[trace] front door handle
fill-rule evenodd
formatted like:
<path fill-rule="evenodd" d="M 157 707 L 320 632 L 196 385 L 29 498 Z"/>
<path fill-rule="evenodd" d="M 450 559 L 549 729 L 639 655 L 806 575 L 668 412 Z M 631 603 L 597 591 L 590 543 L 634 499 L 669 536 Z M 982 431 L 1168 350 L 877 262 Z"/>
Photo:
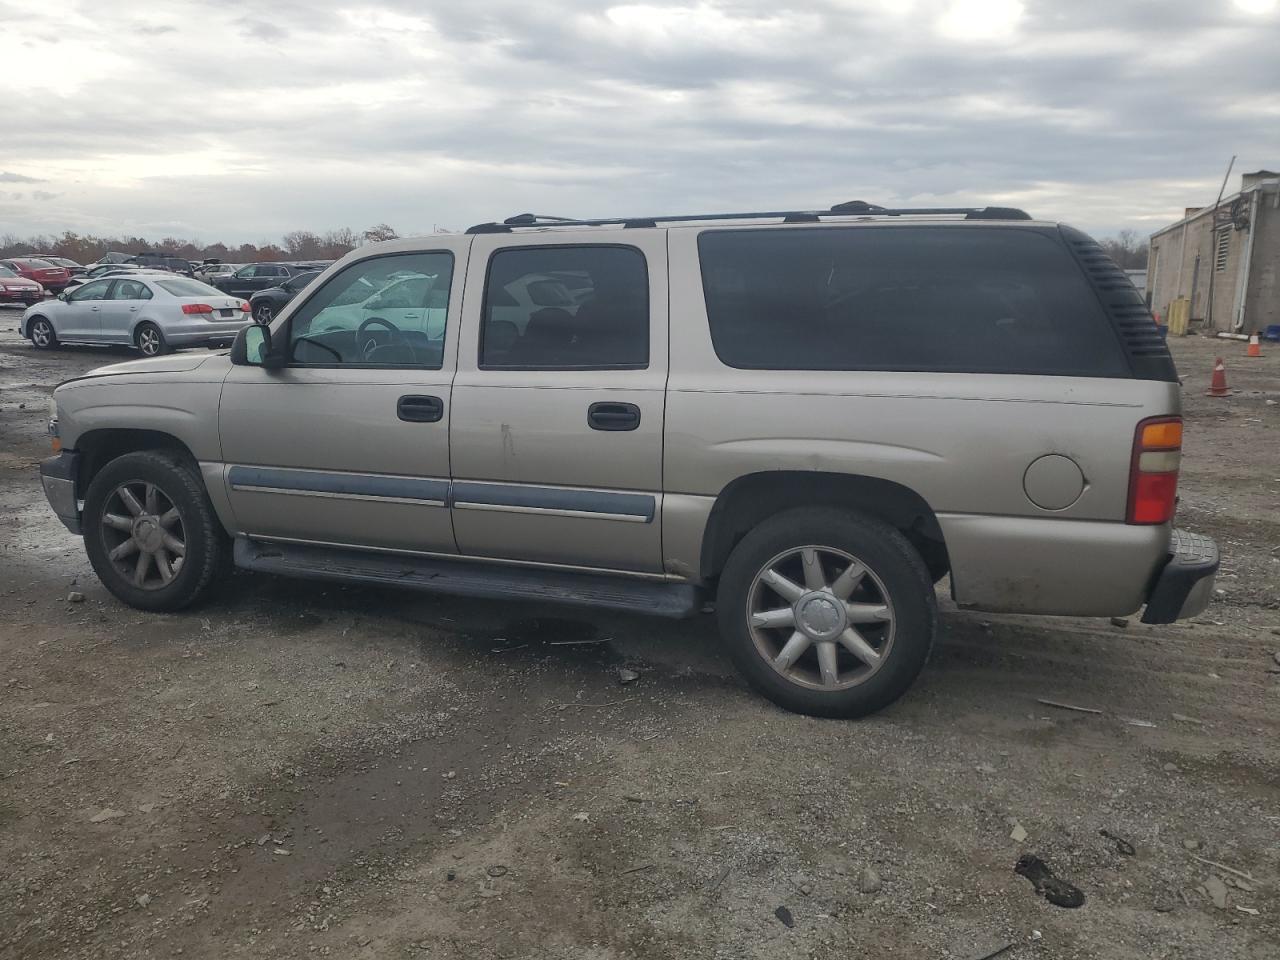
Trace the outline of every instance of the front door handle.
<path fill-rule="evenodd" d="M 409 422 L 438 422 L 443 418 L 444 408 L 443 402 L 438 396 L 406 395 L 400 397 L 397 403 L 397 414 L 399 419 Z"/>
<path fill-rule="evenodd" d="M 639 427 L 641 420 L 641 411 L 635 404 L 615 402 L 598 402 L 590 405 L 588 412 L 588 424 L 592 429 L 604 431 L 632 431 Z"/>

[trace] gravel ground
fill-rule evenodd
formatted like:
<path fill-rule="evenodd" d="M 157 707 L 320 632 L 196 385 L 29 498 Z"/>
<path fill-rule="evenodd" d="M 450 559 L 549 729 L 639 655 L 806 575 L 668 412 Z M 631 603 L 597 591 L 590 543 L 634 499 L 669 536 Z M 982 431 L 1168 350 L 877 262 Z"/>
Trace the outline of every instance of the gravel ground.
<path fill-rule="evenodd" d="M 1173 346 L 1185 378 L 1188 430 L 1180 523 L 1216 536 L 1225 553 L 1220 595 L 1197 622 L 1163 626 L 963 613 L 943 598 L 942 633 L 931 665 L 905 700 L 865 722 L 819 721 L 785 714 L 745 690 L 718 651 L 711 618 L 680 623 L 234 575 L 211 605 L 182 615 L 143 615 L 114 602 L 91 573 L 80 543 L 52 518 L 36 481 L 48 396 L 56 382 L 122 356 L 90 347 L 39 355 L 15 335 L 16 311 L 0 316 L 0 915 L 0 957 L 7 958 L 615 958 L 982 958 L 1008 943 L 1004 958 L 1276 958 L 1280 941 L 1280 514 L 1280 394 L 1280 346 L 1246 361 L 1243 345 L 1186 338 Z M 1079 910 L 1051 905 L 1014 866 L 1031 853 L 1086 897 Z M 1204 398 L 1213 356 L 1227 354 L 1233 398 Z M 1050 708 L 1037 697 L 1090 707 L 1098 714 Z"/>

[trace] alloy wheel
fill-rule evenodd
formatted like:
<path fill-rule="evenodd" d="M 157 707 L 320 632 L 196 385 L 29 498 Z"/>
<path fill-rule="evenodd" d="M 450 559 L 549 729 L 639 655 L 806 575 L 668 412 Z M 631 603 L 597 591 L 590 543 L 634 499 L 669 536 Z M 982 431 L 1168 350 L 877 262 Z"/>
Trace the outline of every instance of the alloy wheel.
<path fill-rule="evenodd" d="M 50 346 L 53 339 L 53 331 L 51 326 L 46 320 L 40 319 L 33 324 L 31 331 L 31 337 L 35 345 L 42 348 Z"/>
<path fill-rule="evenodd" d="M 186 538 L 182 515 L 174 501 L 156 484 L 139 480 L 122 483 L 106 498 L 101 519 L 107 555 L 115 570 L 128 582 L 138 589 L 157 590 L 169 585 L 181 570 L 186 554 Z"/>
<path fill-rule="evenodd" d="M 846 552 L 829 547 L 810 545 L 789 549 L 771 559 L 757 573 L 748 592 L 747 609 L 748 628 L 758 654 L 788 681 L 813 689 L 833 692 L 861 684 L 877 672 L 887 659 L 894 640 L 895 618 L 892 601 L 881 579 L 861 561 Z"/>
<path fill-rule="evenodd" d="M 155 356 L 159 354 L 161 347 L 161 338 L 159 332 L 153 328 L 149 327 L 145 327 L 138 333 L 138 347 L 143 354 L 149 356 Z"/>
<path fill-rule="evenodd" d="M 264 302 L 255 306 L 253 312 L 254 318 L 259 324 L 266 325 L 270 323 L 273 317 L 273 312 L 270 304 Z"/>

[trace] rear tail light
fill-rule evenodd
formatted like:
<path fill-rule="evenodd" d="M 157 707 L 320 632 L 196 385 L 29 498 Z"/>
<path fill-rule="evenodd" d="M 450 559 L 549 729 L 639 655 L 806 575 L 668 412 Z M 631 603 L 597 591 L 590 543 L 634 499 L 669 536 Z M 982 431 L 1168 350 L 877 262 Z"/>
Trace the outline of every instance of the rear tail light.
<path fill-rule="evenodd" d="M 209 314 L 214 313 L 214 308 L 210 305 L 201 303 L 187 304 L 183 304 L 181 308 L 183 313 L 188 315 Z"/>
<path fill-rule="evenodd" d="M 241 311 L 245 313 L 251 313 L 251 308 L 249 303 L 245 301 L 241 301 L 240 306 Z"/>
<path fill-rule="evenodd" d="M 1141 421 L 1137 426 L 1132 456 L 1128 504 L 1126 522 L 1130 524 L 1154 525 L 1167 523 L 1173 518 L 1176 505 L 1177 484 L 1182 442 L 1183 426 L 1181 417 L 1157 417 Z"/>

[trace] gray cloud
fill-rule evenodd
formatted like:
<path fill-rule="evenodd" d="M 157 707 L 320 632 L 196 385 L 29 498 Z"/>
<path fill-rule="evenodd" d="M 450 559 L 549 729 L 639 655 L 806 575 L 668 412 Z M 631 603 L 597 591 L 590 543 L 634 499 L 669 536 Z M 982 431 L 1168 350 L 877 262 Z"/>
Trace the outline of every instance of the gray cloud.
<path fill-rule="evenodd" d="M 5 171 L 0 171 L 0 183 L 33 183 L 44 182 L 39 178 L 27 176 Z"/>
<path fill-rule="evenodd" d="M 882 203 L 1012 203 L 1104 233 L 1128 226 L 1144 231 L 1211 197 L 1232 152 L 1243 169 L 1280 164 L 1280 69 L 1273 50 L 1280 14 L 1248 14 L 1227 3 L 1026 0 L 1016 23 L 983 36 L 976 18 L 948 20 L 951 0 L 921 0 L 904 16 L 878 0 L 814 0 L 788 7 L 763 0 L 605 5 L 591 0 L 477 0 L 467 3 L 384 0 L 356 8 L 331 2 L 229 0 L 220 6 L 174 2 L 163 8 L 172 32 L 148 36 L 81 3 L 68 5 L 94 27 L 44 48 L 50 80 L 9 99 L 2 142 L 8 163 L 46 177 L 59 196 L 6 211 L 5 221 L 30 230 L 114 230 L 256 240 L 292 229 L 391 222 L 402 230 L 465 225 L 527 209 L 584 215 L 827 204 L 856 197 Z"/>

